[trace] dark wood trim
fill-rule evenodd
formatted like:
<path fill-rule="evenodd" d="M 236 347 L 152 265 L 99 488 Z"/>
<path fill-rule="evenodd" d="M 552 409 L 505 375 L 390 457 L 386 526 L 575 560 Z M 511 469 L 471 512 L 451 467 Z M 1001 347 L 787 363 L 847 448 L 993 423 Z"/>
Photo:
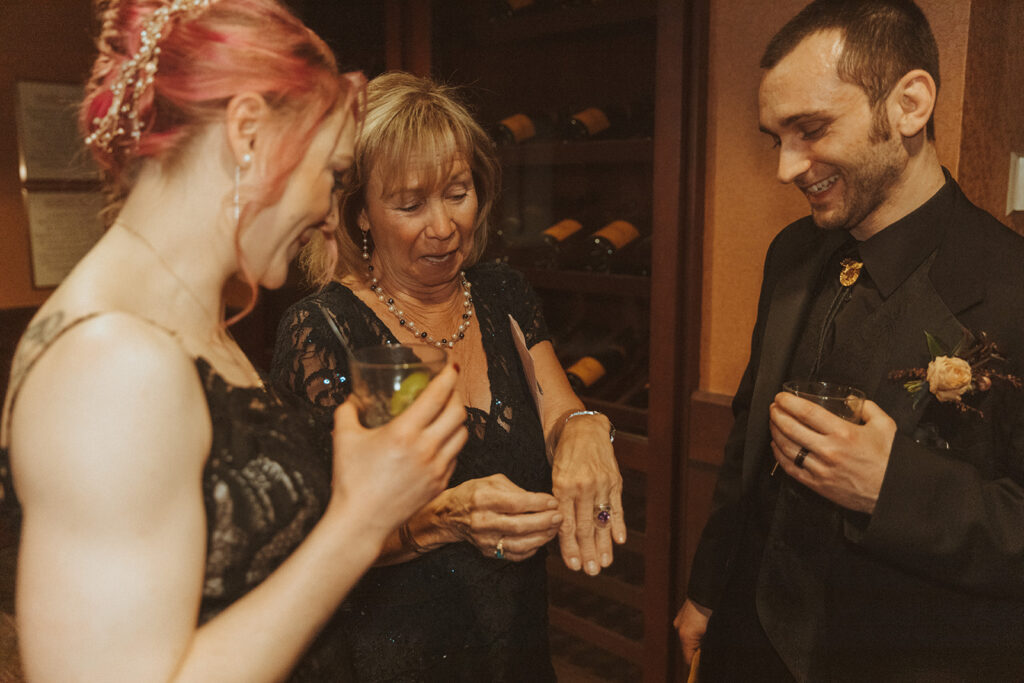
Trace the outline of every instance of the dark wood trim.
<path fill-rule="evenodd" d="M 388 71 L 400 70 L 403 68 L 402 49 L 403 42 L 402 35 L 402 19 L 401 0 L 387 0 L 385 15 L 385 64 Z"/>
<path fill-rule="evenodd" d="M 651 315 L 651 362 L 650 446 L 647 485 L 648 520 L 645 571 L 645 629 L 644 633 L 645 683 L 664 681 L 672 674 L 679 645 L 670 625 L 677 606 L 679 563 L 685 551 L 685 449 L 690 419 L 689 394 L 697 388 L 699 379 L 704 170 L 704 124 L 706 116 L 707 0 L 659 0 L 658 4 L 653 213 L 655 229 L 652 270 Z"/>
<path fill-rule="evenodd" d="M 407 71 L 420 76 L 430 76 L 432 61 L 431 43 L 432 39 L 432 9 L 431 0 L 388 0 L 385 15 L 385 64 L 387 69 Z"/>
<path fill-rule="evenodd" d="M 618 433 L 615 439 L 615 453 L 621 468 L 642 472 L 646 472 L 649 464 L 649 438 L 629 433 Z"/>

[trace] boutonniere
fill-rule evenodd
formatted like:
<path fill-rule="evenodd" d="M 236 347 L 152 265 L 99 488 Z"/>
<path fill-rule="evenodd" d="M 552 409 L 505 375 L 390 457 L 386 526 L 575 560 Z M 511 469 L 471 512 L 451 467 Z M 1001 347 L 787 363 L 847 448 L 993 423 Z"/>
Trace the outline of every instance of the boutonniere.
<path fill-rule="evenodd" d="M 925 331 L 928 349 L 932 358 L 927 367 L 892 371 L 889 376 L 891 380 L 904 381 L 904 386 L 914 398 L 914 406 L 932 395 L 941 403 L 951 403 L 961 412 L 973 412 L 983 417 L 981 411 L 965 403 L 961 397 L 976 391 L 988 391 L 995 381 L 1003 381 L 1019 390 L 1024 384 L 1020 378 L 1003 372 L 998 367 L 1007 361 L 1000 353 L 995 343 L 989 340 L 984 332 L 973 334 L 965 329 L 962 339 L 951 349 L 929 332 Z"/>

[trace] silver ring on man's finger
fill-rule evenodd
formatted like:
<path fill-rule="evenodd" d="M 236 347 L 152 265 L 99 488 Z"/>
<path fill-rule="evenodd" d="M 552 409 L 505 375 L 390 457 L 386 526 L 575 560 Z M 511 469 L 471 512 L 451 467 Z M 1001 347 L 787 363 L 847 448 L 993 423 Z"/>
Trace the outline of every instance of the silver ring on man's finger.
<path fill-rule="evenodd" d="M 808 449 L 804 447 L 801 447 L 798 452 L 794 459 L 794 464 L 799 468 L 804 468 L 804 462 L 809 453 Z"/>

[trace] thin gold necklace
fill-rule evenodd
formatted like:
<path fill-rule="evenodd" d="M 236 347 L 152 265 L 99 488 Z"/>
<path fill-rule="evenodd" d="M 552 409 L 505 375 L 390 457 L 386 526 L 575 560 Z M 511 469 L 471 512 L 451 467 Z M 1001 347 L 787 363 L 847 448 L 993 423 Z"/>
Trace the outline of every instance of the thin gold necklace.
<path fill-rule="evenodd" d="M 143 244 L 165 270 L 192 299 L 207 316 L 218 321 L 217 330 L 223 332 L 232 344 L 223 344 L 232 358 L 232 362 L 254 378 L 258 387 L 265 388 L 262 377 L 245 355 L 228 329 L 222 317 L 213 313 L 203 302 L 200 298 L 175 271 L 149 240 L 126 224 L 118 220 L 114 222 L 114 226 L 119 226 Z M 238 357 L 239 353 L 244 360 L 240 361 Z"/>

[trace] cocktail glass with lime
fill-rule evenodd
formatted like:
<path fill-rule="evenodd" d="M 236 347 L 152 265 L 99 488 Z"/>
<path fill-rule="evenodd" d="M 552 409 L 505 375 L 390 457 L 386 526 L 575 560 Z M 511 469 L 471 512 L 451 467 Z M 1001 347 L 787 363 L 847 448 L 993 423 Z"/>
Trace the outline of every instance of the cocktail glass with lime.
<path fill-rule="evenodd" d="M 433 377 L 443 369 L 447 358 L 445 350 L 433 346 L 416 344 L 400 345 L 396 344 L 360 348 L 353 353 L 352 368 L 353 392 L 359 401 L 361 423 L 368 427 L 380 426 L 400 414 L 412 403 Z"/>

